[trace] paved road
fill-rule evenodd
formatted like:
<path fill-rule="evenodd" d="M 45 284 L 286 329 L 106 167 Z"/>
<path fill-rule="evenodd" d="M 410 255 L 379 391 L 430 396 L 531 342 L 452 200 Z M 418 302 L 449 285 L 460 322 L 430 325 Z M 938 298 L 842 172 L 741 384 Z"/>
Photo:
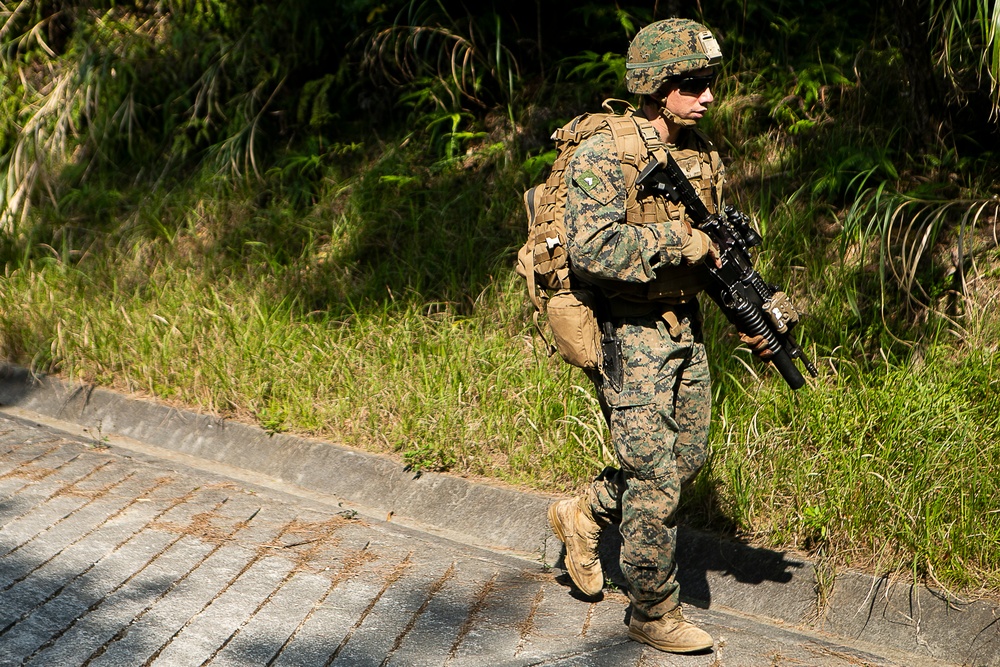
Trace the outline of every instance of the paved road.
<path fill-rule="evenodd" d="M 626 640 L 626 598 L 614 592 L 594 603 L 572 597 L 563 573 L 522 559 L 459 544 L 327 504 L 238 481 L 7 415 L 0 420 L 0 665 L 252 665 L 256 666 L 397 665 L 499 666 L 504 665 L 780 666 L 919 665 L 925 662 L 789 628 L 778 627 L 723 610 L 686 608 L 686 614 L 707 628 L 718 641 L 714 651 L 694 656 L 672 656 Z"/>

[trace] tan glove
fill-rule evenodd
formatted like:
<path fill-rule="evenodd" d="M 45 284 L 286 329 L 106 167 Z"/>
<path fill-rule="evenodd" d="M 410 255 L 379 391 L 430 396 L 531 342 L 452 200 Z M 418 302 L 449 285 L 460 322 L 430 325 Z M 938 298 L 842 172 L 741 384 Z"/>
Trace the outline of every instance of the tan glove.
<path fill-rule="evenodd" d="M 681 254 L 686 259 L 688 264 L 697 264 L 706 260 L 706 256 L 711 261 L 717 264 L 719 252 L 717 247 L 705 233 L 697 229 L 692 229 L 691 235 L 685 241 L 681 248 Z"/>
<path fill-rule="evenodd" d="M 740 333 L 740 340 L 750 348 L 754 355 L 764 360 L 768 359 L 773 356 L 773 352 L 768 348 L 768 342 L 764 337 L 760 335 L 752 337 L 746 334 Z"/>

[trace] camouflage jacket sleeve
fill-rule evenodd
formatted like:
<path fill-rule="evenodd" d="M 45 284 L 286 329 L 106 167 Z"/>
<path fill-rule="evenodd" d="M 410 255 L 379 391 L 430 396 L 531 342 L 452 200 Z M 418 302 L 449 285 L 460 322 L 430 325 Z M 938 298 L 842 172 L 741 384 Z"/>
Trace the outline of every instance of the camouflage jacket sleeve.
<path fill-rule="evenodd" d="M 669 228 L 662 224 L 637 226 L 625 223 L 626 191 L 625 180 L 613 140 L 609 134 L 597 133 L 580 144 L 567 166 L 566 175 L 568 189 L 565 215 L 570 261 L 575 271 L 583 276 L 635 283 L 646 283 L 654 279 L 657 267 L 680 263 L 679 240 Z"/>

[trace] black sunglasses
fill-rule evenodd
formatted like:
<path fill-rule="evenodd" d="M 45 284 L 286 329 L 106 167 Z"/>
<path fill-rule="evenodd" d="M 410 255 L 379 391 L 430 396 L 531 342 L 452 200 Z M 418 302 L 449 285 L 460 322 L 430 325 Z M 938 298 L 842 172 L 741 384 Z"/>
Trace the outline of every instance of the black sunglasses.
<path fill-rule="evenodd" d="M 712 73 L 707 75 L 680 77 L 670 80 L 670 82 L 677 87 L 679 91 L 685 94 L 696 95 L 700 95 L 714 83 L 716 77 L 716 73 Z"/>

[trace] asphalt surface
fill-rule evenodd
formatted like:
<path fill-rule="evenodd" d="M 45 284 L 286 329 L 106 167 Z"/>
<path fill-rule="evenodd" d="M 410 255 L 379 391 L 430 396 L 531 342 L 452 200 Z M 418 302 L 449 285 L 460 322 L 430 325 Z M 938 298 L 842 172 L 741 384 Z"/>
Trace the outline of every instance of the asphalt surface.
<path fill-rule="evenodd" d="M 474 546 L 375 517 L 379 511 L 280 484 L 260 484 L 212 472 L 213 467 L 95 433 L 86 437 L 53 427 L 22 411 L 3 409 L 0 422 L 0 665 L 403 665 L 517 665 L 756 666 L 943 665 L 951 663 L 811 631 L 714 605 L 707 609 L 685 604 L 685 614 L 715 636 L 715 649 L 695 656 L 669 655 L 626 639 L 628 607 L 625 596 L 610 590 L 597 601 L 576 598 L 560 567 Z"/>

